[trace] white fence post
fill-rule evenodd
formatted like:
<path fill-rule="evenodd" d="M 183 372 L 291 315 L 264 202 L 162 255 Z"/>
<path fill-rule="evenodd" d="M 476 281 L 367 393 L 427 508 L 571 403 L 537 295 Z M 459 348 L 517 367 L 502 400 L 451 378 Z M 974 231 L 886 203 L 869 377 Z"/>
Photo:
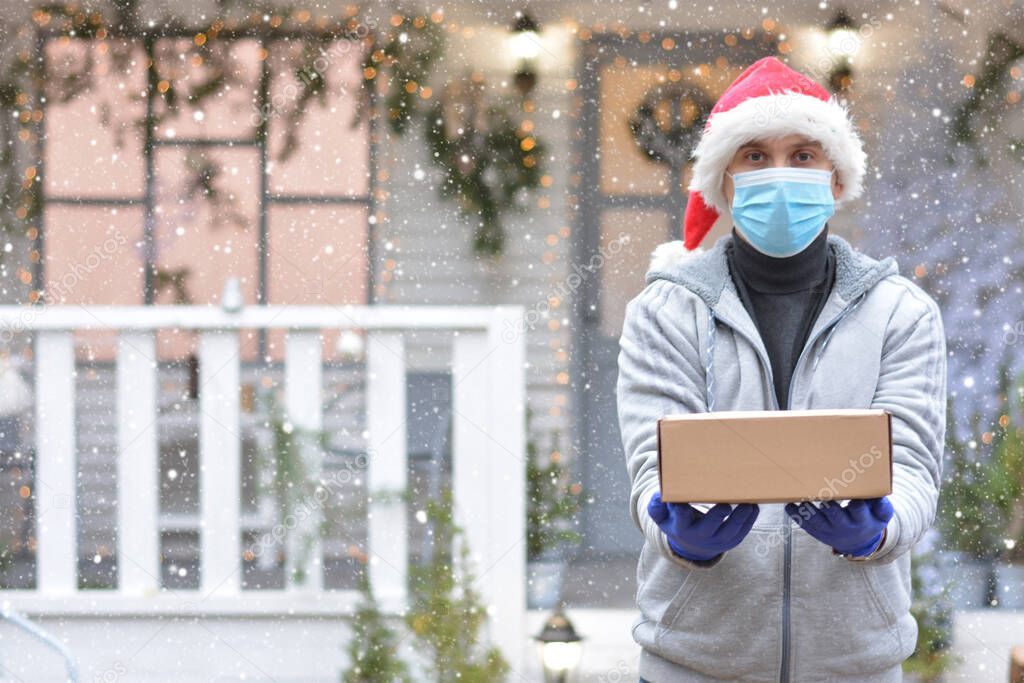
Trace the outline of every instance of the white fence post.
<path fill-rule="evenodd" d="M 370 577 L 375 596 L 384 610 L 397 610 L 404 606 L 407 592 L 408 550 L 407 505 L 403 498 L 407 485 L 406 364 L 404 339 L 400 332 L 372 332 L 368 334 L 366 396 L 368 443 L 368 545 Z"/>
<path fill-rule="evenodd" d="M 319 432 L 322 428 L 322 341 L 319 331 L 289 331 L 286 338 L 285 377 L 286 405 L 287 418 L 297 430 Z M 320 538 L 321 514 L 318 483 L 315 491 L 308 491 L 311 498 L 298 501 L 296 510 L 288 512 L 295 520 L 281 520 L 287 530 L 286 567 L 288 589 L 317 592 L 323 589 L 323 575 L 322 544 Z M 303 475 L 307 481 L 319 481 L 321 475 L 322 457 L 320 446 L 311 435 L 301 434 L 294 439 L 301 457 Z M 306 482 L 294 482 L 307 492 Z M 296 572 L 302 572 L 303 581 L 296 581 Z"/>
<path fill-rule="evenodd" d="M 35 487 L 37 526 L 37 589 L 44 594 L 68 594 L 77 591 L 77 544 L 75 518 L 77 469 L 75 419 L 75 356 L 73 331 L 38 331 L 36 338 L 35 372 L 37 465 L 35 475 Z"/>
<path fill-rule="evenodd" d="M 120 592 L 131 595 L 154 594 L 160 587 L 159 474 L 157 431 L 157 373 L 154 332 L 123 332 L 119 335 L 116 372 L 117 382 L 117 441 L 118 539 L 117 544 L 119 585 Z"/>
<path fill-rule="evenodd" d="M 487 365 L 488 344 L 486 331 L 460 331 L 453 340 L 452 359 L 452 469 L 453 519 L 463 529 L 470 553 L 471 571 L 475 574 L 479 584 L 485 583 L 490 566 L 488 521 L 491 516 L 491 506 L 496 502 L 491 499 L 489 487 L 490 465 L 488 428 L 490 412 L 487 399 L 489 375 Z M 489 605 L 492 596 L 484 592 L 483 596 Z M 457 549 L 453 549 L 457 558 Z"/>
<path fill-rule="evenodd" d="M 201 333 L 199 374 L 200 426 L 200 491 L 201 529 L 200 585 L 205 599 L 215 592 L 219 595 L 233 595 L 240 591 L 242 577 L 240 531 L 240 452 L 241 436 L 239 432 L 239 343 L 237 331 L 208 330 Z"/>
<path fill-rule="evenodd" d="M 495 308 L 488 334 L 489 355 L 487 361 L 489 392 L 486 402 L 491 410 L 488 430 L 491 446 L 487 453 L 490 460 L 489 493 L 492 503 L 488 531 L 490 569 L 485 579 L 491 596 L 491 619 L 494 641 L 502 650 L 514 672 L 522 672 L 526 601 L 526 437 L 525 410 L 526 393 L 525 370 L 526 357 L 525 330 L 520 324 L 524 313 L 520 306 Z"/>
<path fill-rule="evenodd" d="M 499 647 L 515 673 L 523 670 L 523 637 L 525 626 L 525 430 L 524 333 L 515 322 L 521 317 L 521 308 L 509 307 L 495 310 L 486 332 L 462 332 L 455 339 L 453 351 L 453 483 L 456 520 L 465 531 L 478 588 L 488 607 L 490 639 Z"/>

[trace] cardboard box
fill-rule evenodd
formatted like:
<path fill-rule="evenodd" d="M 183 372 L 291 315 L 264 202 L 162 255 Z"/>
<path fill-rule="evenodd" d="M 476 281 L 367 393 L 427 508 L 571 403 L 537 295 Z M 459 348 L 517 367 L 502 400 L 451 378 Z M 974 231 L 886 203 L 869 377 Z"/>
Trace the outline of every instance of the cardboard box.
<path fill-rule="evenodd" d="M 662 497 L 665 502 L 764 503 L 854 499 L 878 497 L 892 493 L 892 462 L 891 413 L 882 409 L 820 409 L 810 410 L 730 411 L 664 416 L 658 423 L 658 460 Z"/>

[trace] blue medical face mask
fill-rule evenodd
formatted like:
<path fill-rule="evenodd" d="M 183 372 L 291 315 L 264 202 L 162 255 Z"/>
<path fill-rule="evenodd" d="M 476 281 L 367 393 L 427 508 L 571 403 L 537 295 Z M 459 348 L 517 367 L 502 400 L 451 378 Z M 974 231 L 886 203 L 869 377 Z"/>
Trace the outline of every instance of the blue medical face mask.
<path fill-rule="evenodd" d="M 755 249 L 769 256 L 782 258 L 794 255 L 804 250 L 821 232 L 826 222 L 835 212 L 834 199 L 831 187 L 831 176 L 835 171 L 789 167 L 772 167 L 731 175 L 735 190 L 731 212 L 737 228 Z"/>

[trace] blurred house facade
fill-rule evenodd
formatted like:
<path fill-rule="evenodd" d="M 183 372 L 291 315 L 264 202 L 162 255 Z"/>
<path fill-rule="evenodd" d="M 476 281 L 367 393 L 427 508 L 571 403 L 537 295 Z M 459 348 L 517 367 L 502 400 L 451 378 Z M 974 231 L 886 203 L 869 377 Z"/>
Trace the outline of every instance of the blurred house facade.
<path fill-rule="evenodd" d="M 116 54 L 100 40 L 28 40 L 56 73 L 92 61 L 93 86 L 73 98 L 46 104 L 41 163 L 43 209 L 37 233 L 10 236 L 2 303 L 25 304 L 45 289 L 49 305 L 218 305 L 234 281 L 244 306 L 318 306 L 335 311 L 342 327 L 350 306 L 428 305 L 450 307 L 517 305 L 524 309 L 526 395 L 533 416 L 529 435 L 544 456 L 560 450 L 582 487 L 581 533 L 568 592 L 581 604 L 610 600 L 627 605 L 641 538 L 628 516 L 628 483 L 615 416 L 616 344 L 625 305 L 641 288 L 648 256 L 656 244 L 680 237 L 689 173 L 687 155 L 703 118 L 720 93 L 751 61 L 777 54 L 849 99 L 871 160 L 895 108 L 915 106 L 898 95 L 903 75 L 916 64 L 926 80 L 934 32 L 958 36 L 953 46 L 966 77 L 976 68 L 979 52 L 1009 14 L 1009 3 L 784 2 L 695 8 L 673 1 L 637 4 L 462 2 L 444 6 L 443 23 L 448 45 L 430 80 L 435 97 L 469 70 L 493 88 L 511 90 L 523 58 L 537 78 L 519 115 L 546 147 L 540 187 L 522 198 L 526 210 L 505 216 L 506 247 L 496 258 L 474 252 L 472 227 L 453 202 L 437 195 L 441 179 L 419 128 L 398 137 L 380 120 L 351 125 L 364 72 L 357 50 L 338 51 L 327 67 L 332 88 L 298 123 L 287 116 L 299 75 L 287 70 L 288 43 L 267 47 L 243 36 L 228 47 L 236 75 L 206 107 L 163 119 L 148 135 L 130 125 L 148 112 L 160 115 L 169 83 L 200 85 L 208 74 L 201 63 L 181 58 L 197 40 L 188 30 L 155 41 L 154 53 L 167 80 L 149 87 L 142 48 Z M 117 585 L 117 491 L 116 336 L 99 331 L 76 332 L 77 573 L 82 586 Z M 170 327 L 157 332 L 161 542 L 160 586 L 194 589 L 200 560 L 198 413 L 182 407 L 194 396 L 198 337 Z M 403 397 L 411 475 L 422 501 L 434 496 L 450 471 L 453 400 L 449 379 L 453 343 L 450 330 L 404 330 L 408 380 Z M 285 375 L 286 337 L 273 327 L 240 330 L 241 414 L 253 424 L 241 439 L 243 529 L 265 529 L 273 518 L 254 491 L 259 458 L 270 439 L 258 395 Z M 324 409 L 321 427 L 330 434 L 334 467 L 366 450 L 364 336 L 326 329 L 322 340 Z M 329 512 L 324 548 L 325 587 L 352 587 L 352 540 L 367 537 L 363 506 L 355 516 Z M 33 514 L 21 492 L 27 474 L 13 466 L 5 470 L 12 542 L 33 546 Z M 862 224 L 857 216 L 871 200 L 871 179 L 891 169 L 870 169 L 867 195 L 830 220 L 831 229 L 855 242 L 883 226 Z M 244 580 L 249 588 L 284 587 L 284 564 L 246 562 Z M 187 26 L 213 4 L 142 5 L 143 18 L 172 12 Z M 525 47 L 512 30 L 515 9 L 527 9 L 539 25 Z M 27 8 L 5 0 L 4 34 L 15 36 Z M 29 586 L 32 573 L 17 563 L 7 570 L 7 589 Z M 34 442 L 41 423 L 31 423 L 4 454 Z M 32 358 L 14 343 L 9 351 L 29 377 Z M 706 239 L 709 245 L 731 229 L 725 216 Z M 276 74 L 268 91 L 260 83 L 263 62 Z M 371 6 L 368 15 L 385 24 L 392 10 Z M 327 4 L 324 14 L 345 14 L 347 4 Z M 1024 123 L 1019 115 L 1005 127 L 1008 138 Z M 417 553 L 416 526 L 410 525 L 410 553 Z M 970 86 L 948 94 L 952 107 Z"/>

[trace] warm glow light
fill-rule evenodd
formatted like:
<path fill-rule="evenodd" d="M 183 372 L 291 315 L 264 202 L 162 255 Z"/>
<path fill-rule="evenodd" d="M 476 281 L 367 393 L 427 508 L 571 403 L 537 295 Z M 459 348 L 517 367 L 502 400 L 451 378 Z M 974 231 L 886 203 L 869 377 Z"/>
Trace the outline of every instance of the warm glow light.
<path fill-rule="evenodd" d="M 550 642 L 542 644 L 542 654 L 544 666 L 548 671 L 555 672 L 569 671 L 575 668 L 580 661 L 582 648 L 580 642 Z"/>
<path fill-rule="evenodd" d="M 533 31 L 523 31 L 512 34 L 509 38 L 509 49 L 512 55 L 518 60 L 528 60 L 536 58 L 539 54 L 541 49 L 540 37 L 539 34 Z"/>
<path fill-rule="evenodd" d="M 860 39 L 856 31 L 851 29 L 836 29 L 829 33 L 828 41 L 830 53 L 852 57 L 858 50 L 860 46 Z"/>

